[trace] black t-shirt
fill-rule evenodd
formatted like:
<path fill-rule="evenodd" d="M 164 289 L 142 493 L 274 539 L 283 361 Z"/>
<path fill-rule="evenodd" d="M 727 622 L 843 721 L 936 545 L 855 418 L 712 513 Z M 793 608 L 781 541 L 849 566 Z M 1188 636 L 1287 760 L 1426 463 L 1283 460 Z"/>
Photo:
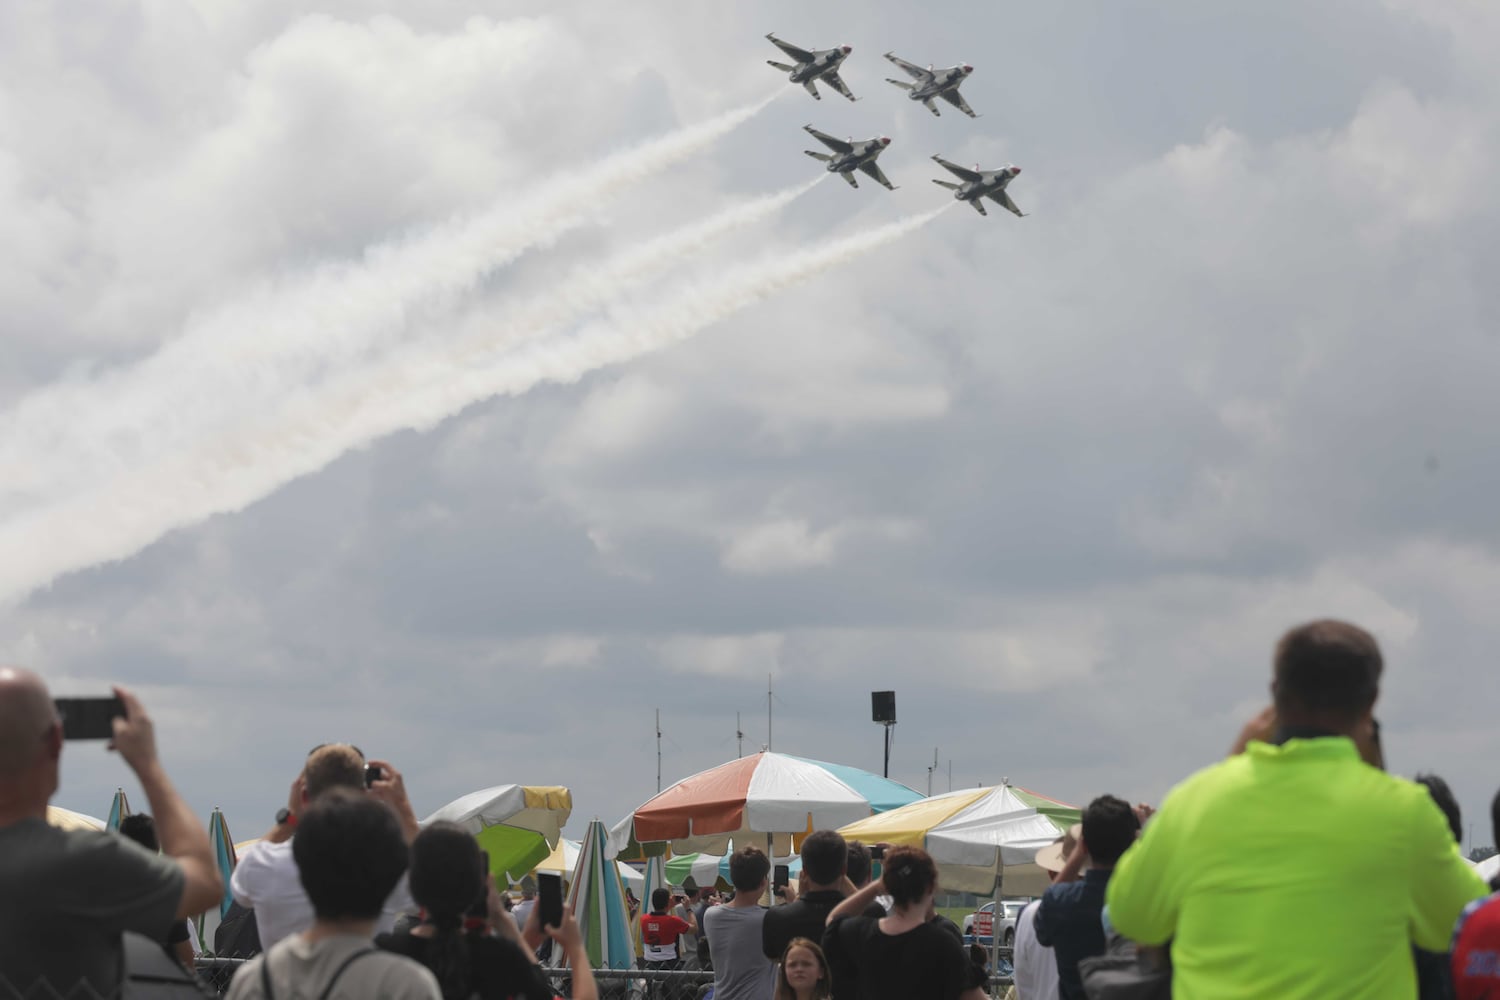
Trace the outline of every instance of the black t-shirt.
<path fill-rule="evenodd" d="M 843 899 L 843 894 L 836 890 L 810 892 L 788 904 L 769 908 L 762 924 L 762 945 L 764 954 L 772 961 L 780 961 L 788 942 L 797 937 L 804 937 L 816 942 L 821 942 L 825 929 L 828 915 Z"/>
<path fill-rule="evenodd" d="M 923 924 L 898 936 L 882 933 L 878 919 L 866 916 L 839 917 L 826 929 L 823 944 L 840 1000 L 954 1000 L 968 988 L 971 968 L 961 944 L 950 934 L 934 924 Z"/>
<path fill-rule="evenodd" d="M 553 1000 L 555 994 L 540 967 L 512 940 L 469 932 L 464 936 L 469 945 L 470 963 L 470 979 L 468 989 L 458 995 L 466 998 L 477 995 L 482 1000 L 506 1000 L 511 997 L 533 1000 Z M 380 934 L 375 939 L 376 947 L 412 958 L 436 973 L 434 965 L 440 953 L 436 939 L 407 934 Z"/>

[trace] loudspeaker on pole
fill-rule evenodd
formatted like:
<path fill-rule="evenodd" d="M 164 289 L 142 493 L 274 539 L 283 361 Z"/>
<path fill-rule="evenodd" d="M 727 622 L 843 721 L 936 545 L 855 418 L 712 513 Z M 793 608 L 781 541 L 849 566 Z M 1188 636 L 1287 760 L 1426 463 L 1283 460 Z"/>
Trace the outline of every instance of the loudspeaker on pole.
<path fill-rule="evenodd" d="M 872 721 L 876 723 L 896 723 L 896 716 L 895 695 L 894 691 L 876 691 L 871 693 L 872 705 Z"/>

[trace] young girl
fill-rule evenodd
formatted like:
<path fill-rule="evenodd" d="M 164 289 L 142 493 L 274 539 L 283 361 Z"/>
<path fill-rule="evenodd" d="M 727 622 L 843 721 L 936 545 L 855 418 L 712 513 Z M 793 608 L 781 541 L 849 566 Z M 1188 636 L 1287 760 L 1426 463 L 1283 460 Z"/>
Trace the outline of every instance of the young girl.
<path fill-rule="evenodd" d="M 796 937 L 789 942 L 783 953 L 777 978 L 774 1000 L 824 1000 L 830 996 L 830 977 L 826 959 L 819 945 L 804 937 Z"/>

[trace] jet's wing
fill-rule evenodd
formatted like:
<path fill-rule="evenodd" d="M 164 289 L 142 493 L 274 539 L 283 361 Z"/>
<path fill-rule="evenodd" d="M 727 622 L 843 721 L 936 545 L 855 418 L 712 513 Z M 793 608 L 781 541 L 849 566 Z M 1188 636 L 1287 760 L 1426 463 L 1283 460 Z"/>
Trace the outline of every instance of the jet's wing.
<path fill-rule="evenodd" d="M 894 190 L 895 186 L 891 184 L 887 178 L 875 162 L 871 161 L 860 165 L 859 169 L 880 184 L 890 190 Z"/>
<path fill-rule="evenodd" d="M 765 37 L 790 57 L 800 63 L 810 63 L 815 58 L 812 52 L 782 41 L 778 39 L 771 33 Z"/>
<path fill-rule="evenodd" d="M 1018 216 L 1024 216 L 1026 213 L 1021 212 L 1005 190 L 988 193 L 986 196 L 995 201 L 1014 214 Z"/>
<path fill-rule="evenodd" d="M 911 76 L 920 79 L 925 77 L 929 74 L 925 69 L 902 59 L 896 56 L 891 52 L 887 52 L 884 57 L 899 66 Z"/>
<path fill-rule="evenodd" d="M 808 124 L 804 129 L 828 147 L 838 153 L 846 153 L 852 151 L 852 144 L 848 142 L 819 131 Z"/>
<path fill-rule="evenodd" d="M 833 71 L 821 75 L 819 78 L 851 101 L 857 100 L 841 78 L 837 71 Z"/>
<path fill-rule="evenodd" d="M 845 171 L 838 173 L 851 187 L 858 188 L 857 182 L 850 172 Z"/>
<path fill-rule="evenodd" d="M 962 97 L 957 88 L 941 91 L 938 95 L 946 101 L 956 107 L 971 118 L 976 118 L 978 117 Z"/>
<path fill-rule="evenodd" d="M 934 155 L 932 158 L 941 165 L 955 175 L 966 181 L 977 181 L 982 176 L 978 173 L 945 160 L 938 155 Z"/>

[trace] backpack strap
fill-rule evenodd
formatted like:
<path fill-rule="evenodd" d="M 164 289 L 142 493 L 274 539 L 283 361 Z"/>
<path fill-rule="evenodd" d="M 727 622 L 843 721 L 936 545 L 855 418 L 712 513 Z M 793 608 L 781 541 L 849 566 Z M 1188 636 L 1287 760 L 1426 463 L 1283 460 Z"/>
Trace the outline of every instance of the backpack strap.
<path fill-rule="evenodd" d="M 347 968 L 360 958 L 376 953 L 377 949 L 367 948 L 350 954 L 338 967 L 320 995 L 319 1000 L 329 1000 L 338 981 Z M 267 1000 L 273 1000 L 268 993 Z"/>

